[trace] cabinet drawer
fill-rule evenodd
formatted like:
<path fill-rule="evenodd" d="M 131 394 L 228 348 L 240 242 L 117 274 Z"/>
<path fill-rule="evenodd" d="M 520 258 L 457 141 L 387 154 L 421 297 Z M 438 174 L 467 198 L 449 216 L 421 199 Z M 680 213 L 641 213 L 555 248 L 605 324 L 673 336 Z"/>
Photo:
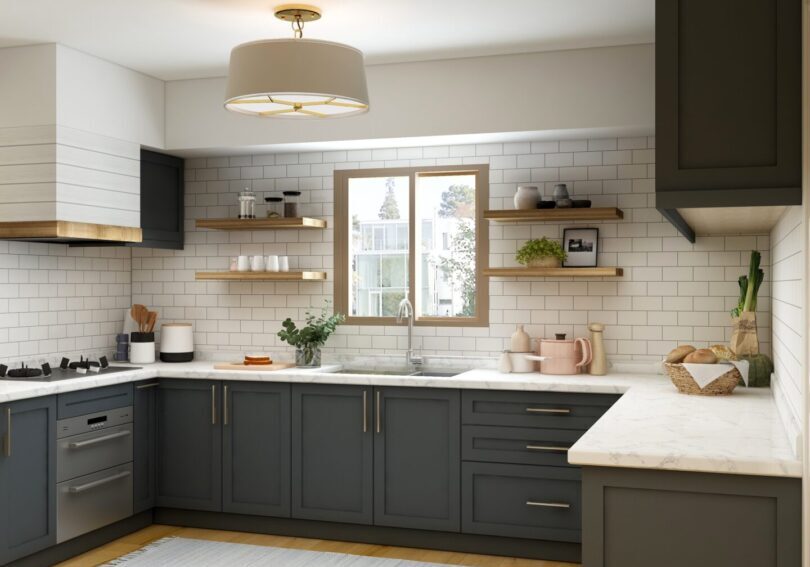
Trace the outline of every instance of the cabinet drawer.
<path fill-rule="evenodd" d="M 579 430 L 527 428 L 464 425 L 462 429 L 462 459 L 466 461 L 478 461 L 500 463 L 558 466 L 575 466 L 569 464 L 567 458 L 568 448 L 575 443 L 582 434 Z"/>
<path fill-rule="evenodd" d="M 63 419 L 133 405 L 133 389 L 132 384 L 122 384 L 113 386 L 71 392 L 57 395 L 57 419 Z"/>
<path fill-rule="evenodd" d="M 581 495 L 580 470 L 572 468 L 547 467 L 464 462 L 462 466 L 462 533 L 573 542 L 581 542 Z"/>
<path fill-rule="evenodd" d="M 616 395 L 545 392 L 519 392 L 505 391 L 463 390 L 462 395 L 462 423 L 473 425 L 487 425 L 585 430 L 592 426 L 610 407 L 620 397 Z"/>

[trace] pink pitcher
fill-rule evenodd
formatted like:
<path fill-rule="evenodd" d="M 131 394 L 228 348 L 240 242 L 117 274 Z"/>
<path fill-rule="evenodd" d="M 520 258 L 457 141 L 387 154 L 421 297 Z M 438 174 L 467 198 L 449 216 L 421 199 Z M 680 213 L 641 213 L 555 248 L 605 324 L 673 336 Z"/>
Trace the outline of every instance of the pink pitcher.
<path fill-rule="evenodd" d="M 545 374 L 570 375 L 581 373 L 592 360 L 592 349 L 590 341 L 584 338 L 578 338 L 571 340 L 566 340 L 564 334 L 558 334 L 556 339 L 538 339 L 538 354 L 548 358 L 540 363 L 540 371 Z"/>

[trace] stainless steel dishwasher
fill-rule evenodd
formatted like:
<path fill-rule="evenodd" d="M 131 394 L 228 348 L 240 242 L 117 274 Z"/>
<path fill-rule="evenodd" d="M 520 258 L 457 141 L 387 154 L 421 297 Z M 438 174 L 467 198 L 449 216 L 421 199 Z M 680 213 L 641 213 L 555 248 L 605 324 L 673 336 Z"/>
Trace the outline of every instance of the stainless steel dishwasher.
<path fill-rule="evenodd" d="M 133 408 L 128 406 L 57 421 L 57 544 L 130 516 L 133 512 Z"/>

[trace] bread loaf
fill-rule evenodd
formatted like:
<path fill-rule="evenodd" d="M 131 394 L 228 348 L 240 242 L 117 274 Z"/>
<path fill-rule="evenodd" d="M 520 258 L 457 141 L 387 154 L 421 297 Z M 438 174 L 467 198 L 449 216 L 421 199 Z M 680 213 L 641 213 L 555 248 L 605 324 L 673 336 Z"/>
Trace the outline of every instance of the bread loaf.
<path fill-rule="evenodd" d="M 681 345 L 671 351 L 667 356 L 665 361 L 668 363 L 679 363 L 683 362 L 684 358 L 688 355 L 696 350 L 694 346 L 688 345 Z"/>
<path fill-rule="evenodd" d="M 713 364 L 717 363 L 718 359 L 711 349 L 699 349 L 690 353 L 684 358 L 683 362 L 688 363 L 694 363 Z"/>
<path fill-rule="evenodd" d="M 725 361 L 737 360 L 737 356 L 725 345 L 718 344 L 716 345 L 711 345 L 710 348 L 713 353 L 717 356 L 718 360 Z"/>

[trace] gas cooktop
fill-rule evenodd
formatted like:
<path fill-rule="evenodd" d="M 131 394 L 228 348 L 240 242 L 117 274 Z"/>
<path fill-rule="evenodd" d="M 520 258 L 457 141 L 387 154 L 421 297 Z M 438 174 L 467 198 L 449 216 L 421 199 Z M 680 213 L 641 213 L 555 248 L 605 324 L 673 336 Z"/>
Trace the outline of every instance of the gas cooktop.
<path fill-rule="evenodd" d="M 98 361 L 92 361 L 88 358 L 81 357 L 79 361 L 72 362 L 67 358 L 63 357 L 59 367 L 54 369 L 47 363 L 42 364 L 40 368 L 28 367 L 23 362 L 19 368 L 9 369 L 5 364 L 0 364 L 0 380 L 6 380 L 36 382 L 50 382 L 78 378 L 90 375 L 103 375 L 139 369 L 141 367 L 130 367 L 110 366 L 106 357 L 102 356 Z"/>

